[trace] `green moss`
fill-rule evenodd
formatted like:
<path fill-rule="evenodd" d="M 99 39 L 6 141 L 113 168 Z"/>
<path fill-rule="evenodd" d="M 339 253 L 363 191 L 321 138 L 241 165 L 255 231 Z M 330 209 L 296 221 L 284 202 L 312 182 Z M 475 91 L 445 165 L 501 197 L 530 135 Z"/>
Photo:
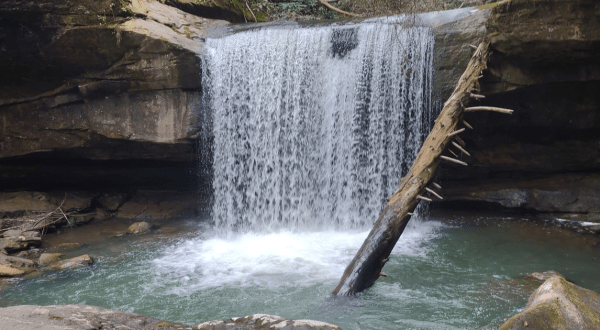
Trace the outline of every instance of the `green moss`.
<path fill-rule="evenodd" d="M 589 308 L 588 304 L 584 302 L 581 298 L 575 285 L 569 282 L 565 278 L 560 278 L 561 284 L 564 287 L 567 298 L 576 305 L 581 313 L 590 320 L 590 321 L 596 328 L 600 328 L 600 315 L 591 309 Z"/>
<path fill-rule="evenodd" d="M 497 6 L 498 6 L 498 2 L 493 2 L 495 3 L 491 3 L 483 5 L 477 7 L 475 8 L 482 9 L 486 9 L 493 8 Z"/>
<path fill-rule="evenodd" d="M 169 323 L 171 322 L 160 322 L 162 323 L 158 323 L 157 326 L 158 327 L 165 327 L 171 324 Z"/>

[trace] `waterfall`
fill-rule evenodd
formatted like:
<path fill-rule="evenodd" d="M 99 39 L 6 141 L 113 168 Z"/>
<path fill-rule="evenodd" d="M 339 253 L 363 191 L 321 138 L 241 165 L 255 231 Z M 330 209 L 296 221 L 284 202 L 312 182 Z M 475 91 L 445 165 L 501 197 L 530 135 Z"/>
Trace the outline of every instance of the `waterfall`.
<path fill-rule="evenodd" d="M 377 23 L 363 23 L 351 25 L 295 28 L 269 28 L 242 32 L 222 38 L 207 39 L 202 81 L 207 105 L 212 113 L 213 155 L 213 217 L 217 230 L 268 231 L 284 228 L 294 230 L 322 228 L 363 229 L 370 227 L 410 166 L 420 147 L 432 116 L 433 34 L 429 28 Z"/>

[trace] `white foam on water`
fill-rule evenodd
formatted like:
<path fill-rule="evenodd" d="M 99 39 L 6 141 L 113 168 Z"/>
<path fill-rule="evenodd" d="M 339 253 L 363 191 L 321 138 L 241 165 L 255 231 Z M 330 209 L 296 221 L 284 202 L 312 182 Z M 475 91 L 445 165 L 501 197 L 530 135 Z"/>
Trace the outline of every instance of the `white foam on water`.
<path fill-rule="evenodd" d="M 333 283 L 337 281 L 367 236 L 367 231 L 352 232 L 328 231 L 295 233 L 288 230 L 274 233 L 246 233 L 227 238 L 193 239 L 166 248 L 162 256 L 153 260 L 158 278 L 178 282 L 174 289 L 178 294 L 209 288 L 224 286 L 258 286 L 268 288 L 283 286 L 305 286 L 326 283 Z M 406 229 L 393 253 L 425 257 L 428 249 L 425 243 L 436 237 L 442 224 L 438 222 L 425 222 L 415 228 Z"/>

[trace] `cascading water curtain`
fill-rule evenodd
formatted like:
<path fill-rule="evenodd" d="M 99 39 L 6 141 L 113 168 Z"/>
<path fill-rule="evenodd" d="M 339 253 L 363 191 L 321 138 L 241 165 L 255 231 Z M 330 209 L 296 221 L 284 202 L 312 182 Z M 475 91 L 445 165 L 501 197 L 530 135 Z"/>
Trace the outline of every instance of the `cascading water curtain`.
<path fill-rule="evenodd" d="M 213 217 L 217 230 L 267 231 L 281 229 L 366 229 L 377 219 L 380 211 L 397 187 L 402 174 L 409 168 L 421 145 L 432 107 L 433 48 L 435 39 L 430 29 L 421 27 L 405 28 L 391 24 L 363 24 L 353 25 L 288 29 L 276 28 L 247 31 L 223 38 L 206 40 L 207 53 L 204 57 L 203 85 L 212 114 L 214 139 L 213 148 Z"/>

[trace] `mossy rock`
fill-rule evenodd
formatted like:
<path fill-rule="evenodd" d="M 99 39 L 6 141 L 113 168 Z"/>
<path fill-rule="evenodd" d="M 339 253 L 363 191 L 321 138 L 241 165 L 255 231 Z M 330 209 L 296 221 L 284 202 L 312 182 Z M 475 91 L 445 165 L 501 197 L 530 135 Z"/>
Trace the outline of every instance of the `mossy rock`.
<path fill-rule="evenodd" d="M 225 20 L 236 23 L 249 22 L 253 22 L 254 18 L 252 14 L 246 6 L 246 2 L 242 0 L 168 0 L 164 2 L 181 10 L 200 17 Z M 259 23 L 268 21 L 268 14 L 260 10 L 253 9 L 253 13 Z"/>
<path fill-rule="evenodd" d="M 545 330 L 555 329 L 556 330 L 579 329 L 600 329 L 600 294 L 594 292 L 580 287 L 559 276 L 554 276 L 545 281 L 530 297 L 524 311 L 512 317 L 497 330 L 512 330 L 525 329 L 530 330 L 534 329 Z"/>

